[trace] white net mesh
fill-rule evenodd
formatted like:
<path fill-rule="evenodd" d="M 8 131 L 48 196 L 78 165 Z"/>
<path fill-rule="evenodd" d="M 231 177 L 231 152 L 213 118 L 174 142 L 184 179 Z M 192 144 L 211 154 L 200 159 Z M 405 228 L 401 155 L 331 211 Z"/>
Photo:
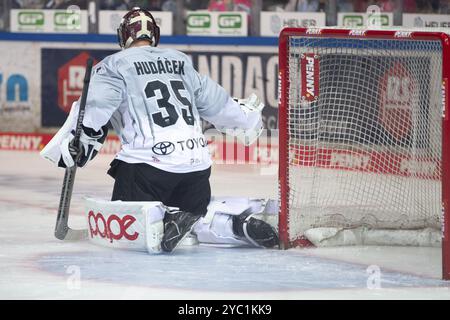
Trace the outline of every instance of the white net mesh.
<path fill-rule="evenodd" d="M 289 150 L 288 179 L 290 188 L 288 226 L 290 241 L 294 241 L 305 234 L 306 230 L 320 227 L 355 228 L 363 226 L 372 229 L 403 229 L 440 228 L 441 202 L 441 185 L 440 181 L 442 101 L 441 97 L 442 49 L 440 41 L 361 39 L 336 38 L 290 37 L 289 42 L 289 101 L 288 110 Z"/>

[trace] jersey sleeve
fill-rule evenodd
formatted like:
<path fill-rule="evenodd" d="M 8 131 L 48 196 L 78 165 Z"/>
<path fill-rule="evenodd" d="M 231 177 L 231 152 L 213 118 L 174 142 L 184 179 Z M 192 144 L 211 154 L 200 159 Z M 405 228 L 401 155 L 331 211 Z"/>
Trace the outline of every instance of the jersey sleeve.
<path fill-rule="evenodd" d="M 219 113 L 221 109 L 226 103 L 230 97 L 224 88 L 214 81 L 207 76 L 201 75 L 194 70 L 194 78 L 195 88 L 194 95 L 197 108 L 201 117 L 211 116 Z"/>
<path fill-rule="evenodd" d="M 86 102 L 86 108 L 83 125 L 97 131 L 108 122 L 115 111 L 119 108 L 124 96 L 125 82 L 118 70 L 117 62 L 110 58 L 107 58 L 95 66 L 94 66 Z"/>
<path fill-rule="evenodd" d="M 261 119 L 261 112 L 256 110 L 248 112 L 245 112 L 235 100 L 230 97 L 222 108 L 219 109 L 217 113 L 202 117 L 211 123 L 218 129 L 221 131 L 228 129 L 244 129 L 242 130 L 254 129 L 260 125 Z"/>
<path fill-rule="evenodd" d="M 220 130 L 230 128 L 249 129 L 254 127 L 256 122 L 260 120 L 260 112 L 245 113 L 236 101 L 234 101 L 224 88 L 207 76 L 201 75 L 196 71 L 194 70 L 193 82 L 195 85 L 195 89 L 194 93 L 196 105 L 200 116 L 214 125 Z"/>

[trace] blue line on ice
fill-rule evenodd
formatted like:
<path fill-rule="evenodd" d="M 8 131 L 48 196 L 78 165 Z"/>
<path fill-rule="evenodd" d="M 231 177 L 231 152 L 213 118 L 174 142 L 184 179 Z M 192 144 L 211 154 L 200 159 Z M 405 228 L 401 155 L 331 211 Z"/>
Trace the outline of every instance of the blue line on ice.
<path fill-rule="evenodd" d="M 178 248 L 173 254 L 149 255 L 143 252 L 136 252 L 108 249 L 92 252 L 57 253 L 40 256 L 36 262 L 39 268 L 49 272 L 67 276 L 66 268 L 72 264 L 80 267 L 81 279 L 120 284 L 177 289 L 244 292 L 253 291 L 259 292 L 272 291 L 316 289 L 337 289 L 366 288 L 369 275 L 366 271 L 367 266 L 314 257 L 304 254 L 299 250 L 282 251 L 247 248 L 223 248 L 200 246 Z M 381 270 L 381 288 L 410 287 L 449 287 L 444 281 L 395 272 Z"/>

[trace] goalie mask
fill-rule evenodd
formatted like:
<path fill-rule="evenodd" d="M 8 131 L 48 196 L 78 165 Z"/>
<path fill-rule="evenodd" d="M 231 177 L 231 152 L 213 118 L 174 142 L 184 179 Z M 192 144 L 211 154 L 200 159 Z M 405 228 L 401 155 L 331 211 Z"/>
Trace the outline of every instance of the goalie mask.
<path fill-rule="evenodd" d="M 118 36 L 118 41 L 121 48 L 125 49 L 129 47 L 135 40 L 142 39 L 151 41 L 151 46 L 155 47 L 158 45 L 160 36 L 160 30 L 156 23 L 154 18 L 151 13 L 146 10 L 136 7 L 131 10 L 123 17 L 120 25 L 117 30 Z"/>

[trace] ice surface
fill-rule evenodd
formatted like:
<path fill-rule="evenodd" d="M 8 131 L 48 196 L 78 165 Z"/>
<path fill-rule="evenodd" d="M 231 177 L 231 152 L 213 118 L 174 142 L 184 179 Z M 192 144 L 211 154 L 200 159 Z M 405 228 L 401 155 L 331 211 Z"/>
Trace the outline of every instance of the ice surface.
<path fill-rule="evenodd" d="M 440 280 L 440 248 L 369 247 L 298 249 L 284 251 L 243 248 L 221 248 L 206 246 L 183 247 L 169 255 L 150 256 L 144 253 L 123 251 L 97 247 L 87 242 L 63 242 L 52 237 L 64 170 L 57 169 L 33 152 L 1 151 L 0 156 L 0 299 L 187 299 L 399 299 L 450 299 L 450 284 Z M 245 165 L 214 166 L 211 179 L 213 194 L 219 196 L 245 196 L 261 198 L 277 197 L 277 181 L 276 170 Z M 72 202 L 70 223 L 73 228 L 84 228 L 82 195 L 109 199 L 114 181 L 105 174 L 112 156 L 100 155 L 87 168 L 78 170 Z M 373 270 L 381 272 L 374 278 Z"/>

